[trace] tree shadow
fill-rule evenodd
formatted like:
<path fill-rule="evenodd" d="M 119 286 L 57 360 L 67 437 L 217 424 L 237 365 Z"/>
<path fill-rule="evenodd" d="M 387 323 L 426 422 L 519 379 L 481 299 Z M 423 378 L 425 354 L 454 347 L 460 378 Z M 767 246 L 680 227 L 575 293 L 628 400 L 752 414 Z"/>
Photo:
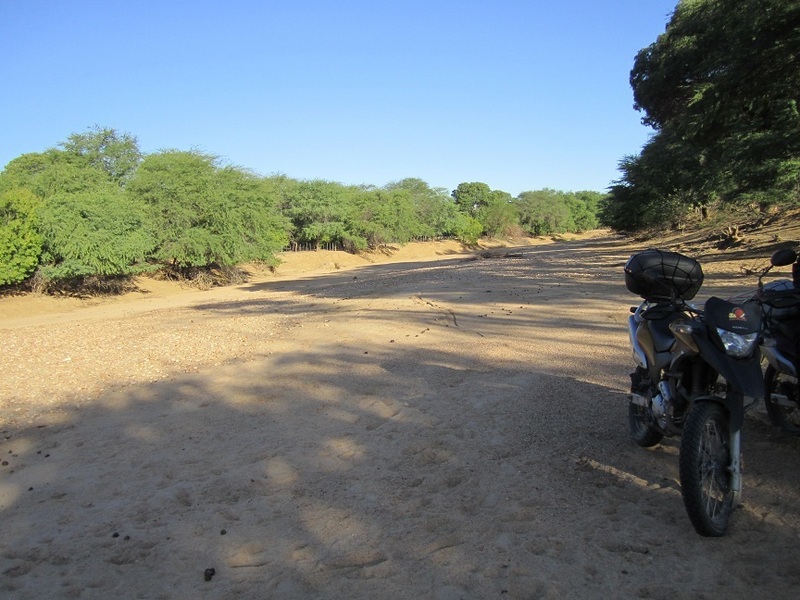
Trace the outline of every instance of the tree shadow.
<path fill-rule="evenodd" d="M 251 323 L 274 310 L 321 332 L 314 343 L 300 342 L 283 352 L 263 351 L 224 365 L 205 364 L 195 373 L 172 372 L 164 381 L 112 388 L 86 403 L 76 389 L 59 410 L 35 417 L 16 416 L 2 430 L 0 478 L 0 588 L 7 597 L 288 598 L 341 598 L 416 595 L 426 597 L 583 597 L 612 587 L 621 596 L 687 597 L 706 594 L 710 585 L 788 597 L 799 583 L 795 569 L 774 569 L 776 548 L 784 565 L 800 560 L 800 512 L 791 501 L 800 483 L 798 444 L 748 416 L 745 442 L 745 510 L 739 511 L 727 537 L 715 544 L 694 534 L 678 494 L 676 440 L 668 440 L 651 450 L 639 449 L 627 438 L 627 375 L 630 365 L 624 323 L 630 298 L 621 279 L 608 279 L 624 262 L 615 241 L 557 249 L 523 248 L 523 258 L 445 261 L 392 268 L 383 265 L 313 279 L 248 286 L 253 298 L 191 306 L 212 321 L 235 316 Z M 379 325 L 370 340 L 355 334 L 359 318 Z M 343 326 L 334 325 L 340 310 L 348 314 Z M 488 284 L 475 290 L 465 283 L 479 280 Z"/>
<path fill-rule="evenodd" d="M 404 350 L 379 353 L 319 347 L 306 352 L 223 367 L 152 384 L 131 386 L 38 422 L 4 429 L 2 499 L 4 592 L 11 597 L 44 597 L 46 589 L 69 595 L 140 597 L 373 597 L 392 590 L 413 589 L 428 597 L 445 590 L 482 597 L 533 588 L 577 594 L 586 587 L 616 581 L 621 594 L 633 594 L 667 562 L 694 576 L 674 581 L 676 594 L 699 593 L 708 582 L 698 578 L 702 567 L 731 558 L 730 545 L 710 546 L 691 530 L 676 488 L 674 440 L 649 451 L 634 447 L 626 438 L 623 394 L 599 386 L 451 353 Z M 774 502 L 800 482 L 775 465 L 799 458 L 797 445 L 775 444 L 769 431 L 748 431 L 748 510 L 737 515 L 728 538 L 755 565 L 772 559 L 775 546 L 787 562 L 800 556 L 798 507 Z M 794 573 L 775 571 L 763 576 L 764 589 L 780 593 L 797 584 Z M 728 573 L 730 586 L 750 584 L 754 569 Z M 622 569 L 630 575 L 627 585 L 616 580 Z M 206 583 L 203 573 L 214 567 L 215 577 Z M 759 485 L 779 496 L 763 497 Z"/>

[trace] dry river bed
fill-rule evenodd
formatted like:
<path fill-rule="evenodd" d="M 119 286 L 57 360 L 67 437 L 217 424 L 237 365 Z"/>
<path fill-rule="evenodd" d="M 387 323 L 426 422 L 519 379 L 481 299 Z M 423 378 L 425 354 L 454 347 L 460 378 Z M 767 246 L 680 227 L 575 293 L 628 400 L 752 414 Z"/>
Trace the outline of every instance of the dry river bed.
<path fill-rule="evenodd" d="M 0 596 L 10 599 L 83 598 L 153 599 L 348 598 L 516 599 L 541 598 L 796 598 L 800 581 L 800 442 L 769 426 L 760 408 L 747 415 L 743 444 L 745 472 L 743 504 L 723 539 L 698 537 L 684 513 L 677 480 L 677 439 L 645 451 L 628 440 L 626 397 L 632 365 L 626 330 L 627 309 L 637 301 L 623 285 L 622 266 L 635 247 L 617 238 L 607 237 L 400 263 L 377 264 L 289 278 L 262 278 L 239 286 L 128 303 L 103 304 L 63 314 L 0 319 Z M 705 295 L 754 286 L 752 279 L 736 278 L 738 265 L 721 261 L 709 265 Z"/>

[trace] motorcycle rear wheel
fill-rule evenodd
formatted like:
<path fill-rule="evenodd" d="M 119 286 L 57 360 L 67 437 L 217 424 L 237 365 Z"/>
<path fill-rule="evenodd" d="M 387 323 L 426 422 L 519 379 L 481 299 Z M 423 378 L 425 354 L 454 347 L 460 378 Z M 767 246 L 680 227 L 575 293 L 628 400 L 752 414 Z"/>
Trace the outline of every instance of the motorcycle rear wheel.
<path fill-rule="evenodd" d="M 717 402 L 699 402 L 693 406 L 688 416 L 681 436 L 679 470 L 682 495 L 686 511 L 697 533 L 707 537 L 718 537 L 724 535 L 732 512 L 735 507 L 735 493 L 732 483 L 730 437 L 730 422 L 727 412 Z"/>
<path fill-rule="evenodd" d="M 631 401 L 629 405 L 629 432 L 632 440 L 641 447 L 653 447 L 663 439 L 664 435 L 654 424 L 649 410 Z M 640 366 L 631 375 L 631 393 L 644 395 L 655 393 L 647 371 Z"/>
<path fill-rule="evenodd" d="M 656 445 L 662 440 L 664 436 L 652 423 L 647 411 L 644 407 L 638 405 L 631 402 L 629 404 L 629 432 L 632 440 L 641 447 L 651 447 Z"/>
<path fill-rule="evenodd" d="M 765 371 L 765 381 L 766 395 L 765 402 L 766 408 L 772 422 L 794 436 L 800 436 L 800 385 L 795 377 L 778 371 L 770 364 Z M 783 401 L 779 403 L 775 397 L 779 395 Z M 793 402 L 794 406 L 787 405 L 786 401 Z"/>

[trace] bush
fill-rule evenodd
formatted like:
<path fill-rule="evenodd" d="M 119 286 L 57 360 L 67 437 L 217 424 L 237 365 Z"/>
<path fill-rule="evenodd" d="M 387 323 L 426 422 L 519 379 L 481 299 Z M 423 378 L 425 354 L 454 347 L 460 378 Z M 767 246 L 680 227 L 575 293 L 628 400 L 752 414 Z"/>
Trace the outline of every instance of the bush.
<path fill-rule="evenodd" d="M 135 275 L 152 267 L 145 261 L 154 247 L 154 242 L 141 207 L 129 202 L 119 187 L 112 183 L 89 191 L 73 194 L 59 194 L 48 199 L 40 212 L 39 226 L 44 242 L 41 272 L 45 282 L 78 279 L 93 276 L 115 277 Z"/>
<path fill-rule="evenodd" d="M 11 285 L 23 282 L 32 274 L 39 262 L 42 251 L 42 238 L 36 228 L 36 219 L 35 212 L 40 202 L 32 192 L 18 188 L 0 193 L 0 285 Z"/>
<path fill-rule="evenodd" d="M 483 231 L 483 224 L 473 217 L 460 213 L 456 219 L 453 232 L 457 240 L 467 245 L 472 246 L 476 245 Z"/>
<path fill-rule="evenodd" d="M 156 247 L 153 253 L 154 260 L 170 269 L 190 271 L 195 268 L 224 267 L 255 260 L 274 264 L 274 255 L 286 245 L 288 224 L 279 214 L 264 182 L 250 173 L 235 168 L 220 168 L 215 157 L 195 152 L 165 151 L 147 156 L 125 188 L 132 201 L 145 205 L 156 240 Z"/>

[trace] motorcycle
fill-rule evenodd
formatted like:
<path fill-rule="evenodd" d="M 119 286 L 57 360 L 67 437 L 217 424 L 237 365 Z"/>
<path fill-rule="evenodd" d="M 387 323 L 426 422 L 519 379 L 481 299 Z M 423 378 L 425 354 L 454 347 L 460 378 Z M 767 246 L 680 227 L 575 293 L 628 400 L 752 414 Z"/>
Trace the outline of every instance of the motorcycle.
<path fill-rule="evenodd" d="M 762 306 L 764 329 L 761 342 L 761 353 L 767 365 L 764 376 L 766 412 L 773 424 L 796 436 L 800 436 L 800 386 L 797 381 L 800 370 L 800 264 L 797 253 L 788 248 L 774 253 L 771 258 L 771 264 L 759 276 L 757 293 L 754 297 Z M 793 265 L 793 279 L 776 280 L 764 285 L 761 280 L 773 267 Z"/>
<path fill-rule="evenodd" d="M 628 323 L 630 340 L 636 367 L 632 374 L 629 407 L 629 428 L 633 441 L 643 447 L 654 446 L 666 436 L 680 436 L 679 471 L 682 498 L 689 518 L 696 531 L 703 536 L 721 536 L 726 532 L 732 511 L 739 505 L 742 486 L 741 463 L 741 432 L 745 411 L 765 396 L 758 341 L 761 331 L 761 311 L 758 301 L 731 302 L 712 296 L 703 305 L 691 303 L 704 280 L 701 264 L 679 253 L 651 249 L 632 255 L 625 265 L 625 279 L 628 290 L 642 297 L 644 302 L 632 308 Z"/>

